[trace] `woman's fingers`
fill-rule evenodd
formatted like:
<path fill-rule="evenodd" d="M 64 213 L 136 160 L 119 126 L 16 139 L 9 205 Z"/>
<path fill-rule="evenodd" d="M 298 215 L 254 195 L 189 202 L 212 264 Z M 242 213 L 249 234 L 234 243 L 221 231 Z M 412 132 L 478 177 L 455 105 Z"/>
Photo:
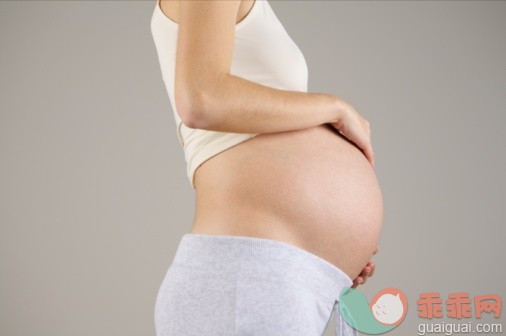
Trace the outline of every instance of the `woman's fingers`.
<path fill-rule="evenodd" d="M 364 284 L 367 280 L 367 279 L 370 275 L 371 270 L 372 270 L 371 266 L 367 265 L 366 265 L 359 275 L 355 278 L 353 282 L 355 287 L 352 288 L 356 288 L 359 285 Z"/>
<path fill-rule="evenodd" d="M 331 125 L 352 142 L 361 150 L 373 167 L 375 163 L 375 156 L 371 142 L 371 130 L 369 122 L 365 119 L 349 104 L 343 100 L 340 100 L 340 105 L 341 115 L 335 122 L 331 122 Z"/>
<path fill-rule="evenodd" d="M 362 118 L 367 135 L 363 139 L 363 145 L 361 146 L 360 147 L 366 157 L 370 162 L 372 166 L 374 166 L 375 160 L 375 155 L 372 147 L 371 138 L 371 134 L 370 123 L 366 120 Z"/>
<path fill-rule="evenodd" d="M 358 276 L 354 279 L 353 283 L 352 288 L 356 288 L 360 285 L 364 283 L 364 281 L 362 277 L 360 276 Z"/>
<path fill-rule="evenodd" d="M 371 270 L 369 274 L 369 277 L 372 277 L 374 275 L 375 269 L 375 264 L 371 262 L 370 261 L 371 266 L 370 264 Z"/>
<path fill-rule="evenodd" d="M 350 129 L 345 127 L 341 127 L 338 123 L 331 123 L 332 126 L 340 131 L 340 133 L 357 146 L 365 156 L 373 167 L 375 163 L 375 155 L 372 149 L 369 137 L 368 137 L 361 125 L 349 125 L 346 127 L 352 127 L 355 129 Z"/>
<path fill-rule="evenodd" d="M 375 263 L 370 261 L 366 265 L 358 276 L 353 280 L 353 285 L 350 287 L 355 288 L 359 287 L 358 286 L 366 283 L 368 278 L 374 275 L 375 267 Z"/>

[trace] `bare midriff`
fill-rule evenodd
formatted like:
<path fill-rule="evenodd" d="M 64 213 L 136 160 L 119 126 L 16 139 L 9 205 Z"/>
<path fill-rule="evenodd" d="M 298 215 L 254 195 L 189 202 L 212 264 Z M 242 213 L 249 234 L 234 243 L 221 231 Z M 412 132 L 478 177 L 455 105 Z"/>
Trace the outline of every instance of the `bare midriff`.
<path fill-rule="evenodd" d="M 373 168 L 360 150 L 329 125 L 321 125 L 307 129 L 275 133 L 259 134 L 208 159 L 197 169 L 195 175 L 196 197 L 196 211 L 191 233 L 249 236 L 283 241 L 306 250 L 330 262 L 354 279 L 371 259 L 379 240 L 383 217 L 383 197 Z"/>

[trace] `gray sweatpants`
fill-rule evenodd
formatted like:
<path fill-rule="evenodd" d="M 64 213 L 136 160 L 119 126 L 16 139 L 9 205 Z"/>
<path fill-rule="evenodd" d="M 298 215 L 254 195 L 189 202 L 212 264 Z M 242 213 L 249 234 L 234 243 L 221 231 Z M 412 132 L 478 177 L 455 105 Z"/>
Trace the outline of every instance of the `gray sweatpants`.
<path fill-rule="evenodd" d="M 253 237 L 186 233 L 182 238 L 172 263 L 169 267 L 157 294 L 155 306 L 155 324 L 157 336 L 227 336 L 232 335 L 285 336 L 322 336 L 332 317 L 336 318 L 335 336 L 348 335 L 359 335 L 342 318 L 339 312 L 338 300 L 341 290 L 352 285 L 352 281 L 348 275 L 324 259 L 303 249 L 290 244 L 275 240 Z"/>

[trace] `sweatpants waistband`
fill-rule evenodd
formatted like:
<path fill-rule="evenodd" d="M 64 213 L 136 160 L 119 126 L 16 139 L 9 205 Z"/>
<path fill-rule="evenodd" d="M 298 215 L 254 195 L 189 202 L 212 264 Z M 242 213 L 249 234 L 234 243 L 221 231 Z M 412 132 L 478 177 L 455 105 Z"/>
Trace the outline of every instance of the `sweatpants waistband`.
<path fill-rule="evenodd" d="M 253 273 L 286 276 L 295 281 L 300 281 L 327 298 L 330 292 L 337 299 L 343 287 L 350 287 L 354 281 L 340 269 L 326 260 L 304 249 L 291 244 L 276 240 L 270 239 L 246 236 L 198 234 L 194 233 L 187 233 L 182 237 L 172 263 L 175 266 L 189 267 L 211 272 L 235 273 L 239 270 Z"/>

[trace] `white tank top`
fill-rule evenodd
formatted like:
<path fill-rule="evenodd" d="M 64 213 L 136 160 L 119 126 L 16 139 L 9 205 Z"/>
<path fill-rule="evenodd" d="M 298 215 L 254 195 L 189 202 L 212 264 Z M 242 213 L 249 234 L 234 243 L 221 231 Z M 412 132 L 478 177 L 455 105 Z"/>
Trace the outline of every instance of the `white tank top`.
<path fill-rule="evenodd" d="M 231 70 L 231 74 L 273 88 L 292 91 L 307 92 L 308 72 L 306 61 L 301 51 L 288 34 L 276 16 L 267 0 L 256 0 L 248 13 L 235 27 L 235 39 Z M 192 187 L 195 188 L 194 181 L 194 175 L 197 168 L 205 161 L 219 153 L 256 135 L 252 134 L 209 131 L 207 130 L 190 128 L 183 124 L 176 110 L 174 90 L 177 39 L 178 35 L 178 24 L 164 14 L 157 1 L 151 20 L 151 31 L 156 48 L 162 76 L 170 101 L 176 123 L 176 128 L 178 139 L 183 148 L 187 167 L 187 174 Z"/>

